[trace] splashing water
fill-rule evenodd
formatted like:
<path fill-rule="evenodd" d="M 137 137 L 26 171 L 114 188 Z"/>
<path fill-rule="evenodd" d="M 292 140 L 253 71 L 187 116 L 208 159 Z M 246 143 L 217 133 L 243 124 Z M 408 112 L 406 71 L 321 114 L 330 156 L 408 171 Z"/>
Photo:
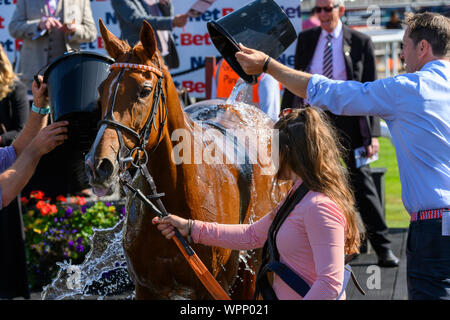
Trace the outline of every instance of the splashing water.
<path fill-rule="evenodd" d="M 115 294 L 125 287 L 134 287 L 128 274 L 126 261 L 122 245 L 122 236 L 124 221 L 123 219 L 113 227 L 108 229 L 94 229 L 94 235 L 90 238 L 91 244 L 91 248 L 84 261 L 81 265 L 72 265 L 66 261 L 57 264 L 60 268 L 56 277 L 52 282 L 44 288 L 41 296 L 42 300 L 84 299 L 96 298 L 103 301 L 105 295 Z M 92 288 L 95 290 L 99 283 L 105 282 L 106 277 L 108 284 L 101 287 L 101 295 L 93 294 Z M 123 298 L 126 299 L 134 299 L 134 292 Z"/>
<path fill-rule="evenodd" d="M 234 105 L 239 102 L 247 104 L 252 104 L 252 85 L 249 84 L 240 78 L 239 78 L 231 93 L 226 102 L 226 104 Z"/>

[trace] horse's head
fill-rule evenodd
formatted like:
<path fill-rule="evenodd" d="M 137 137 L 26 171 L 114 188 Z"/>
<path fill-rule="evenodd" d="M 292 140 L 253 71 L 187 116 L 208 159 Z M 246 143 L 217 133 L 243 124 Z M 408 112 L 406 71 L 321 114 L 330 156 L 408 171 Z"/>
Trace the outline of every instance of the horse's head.
<path fill-rule="evenodd" d="M 162 73 L 163 63 L 156 45 L 154 33 L 150 25 L 145 20 L 140 33 L 141 42 L 132 48 L 125 42 L 120 40 L 110 32 L 100 19 L 99 23 L 106 50 L 116 63 L 111 66 L 111 71 L 109 75 L 98 88 L 103 119 L 99 122 L 99 129 L 95 141 L 86 157 L 86 171 L 94 191 L 99 196 L 113 193 L 113 187 L 117 182 L 119 173 L 139 161 L 146 161 L 147 154 L 145 150 L 157 145 L 160 141 L 167 110 L 162 109 L 164 94 L 162 86 Z"/>

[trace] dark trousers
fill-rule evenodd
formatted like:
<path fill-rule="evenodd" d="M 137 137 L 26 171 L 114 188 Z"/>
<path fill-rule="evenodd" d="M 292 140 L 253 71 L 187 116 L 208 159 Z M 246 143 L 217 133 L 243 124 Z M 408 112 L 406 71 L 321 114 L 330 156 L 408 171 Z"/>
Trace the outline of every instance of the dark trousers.
<path fill-rule="evenodd" d="M 450 300 L 450 236 L 442 236 L 442 219 L 433 219 L 431 220 L 415 221 L 410 224 L 409 228 L 406 248 L 407 264 L 407 276 L 408 298 L 411 300 Z"/>
<path fill-rule="evenodd" d="M 361 218 L 366 228 L 367 237 L 375 251 L 378 255 L 387 251 L 390 247 L 390 241 L 388 238 L 388 229 L 384 217 L 384 212 L 381 201 L 380 196 L 377 191 L 375 183 L 372 177 L 369 165 L 365 165 L 359 168 L 356 168 L 353 154 L 349 153 L 345 160 L 350 176 L 350 183 L 355 195 L 355 199 L 357 208 L 360 213 Z"/>
<path fill-rule="evenodd" d="M 24 231 L 20 201 L 17 198 L 6 207 L 0 210 L 0 299 L 12 299 L 18 297 L 23 297 L 29 300 L 30 296 L 28 283 L 27 264 L 25 246 L 26 245 Z"/>

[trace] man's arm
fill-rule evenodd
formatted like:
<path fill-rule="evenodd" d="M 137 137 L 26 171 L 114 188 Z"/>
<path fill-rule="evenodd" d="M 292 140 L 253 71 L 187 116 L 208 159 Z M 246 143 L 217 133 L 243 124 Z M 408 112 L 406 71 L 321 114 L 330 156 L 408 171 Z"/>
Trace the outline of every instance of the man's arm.
<path fill-rule="evenodd" d="M 294 70 L 280 63 L 274 59 L 270 59 L 265 72 L 271 75 L 285 86 L 286 88 L 299 97 L 306 98 L 307 89 L 308 83 L 312 75 L 298 70 Z M 236 53 L 236 58 L 245 72 L 250 75 L 256 75 L 263 72 L 263 67 L 268 57 L 265 53 L 252 49 L 246 47 L 241 44 L 239 44 L 242 51 Z"/>
<path fill-rule="evenodd" d="M 113 7 L 115 14 L 121 17 L 127 24 L 137 25 L 141 26 L 144 19 L 145 20 L 150 23 L 152 27 L 156 30 L 172 30 L 172 23 L 173 17 L 152 16 L 140 13 L 133 2 L 126 0 L 111 0 L 111 6 Z"/>
<path fill-rule="evenodd" d="M 97 31 L 95 23 L 93 19 L 90 1 L 86 0 L 88 1 L 84 1 L 83 10 L 81 13 L 80 21 L 75 20 L 75 31 L 69 38 L 69 42 L 74 42 L 78 43 L 87 42 L 91 42 L 95 40 L 97 36 Z M 65 21 L 66 23 L 70 24 L 72 21 Z M 78 3 L 77 6 L 81 6 Z"/>
<path fill-rule="evenodd" d="M 292 92 L 302 98 L 308 98 L 310 104 L 314 106 L 329 110 L 333 113 L 339 115 L 349 115 L 353 116 L 366 115 L 376 115 L 388 120 L 394 119 L 397 111 L 396 104 L 399 87 L 407 86 L 409 81 L 407 77 L 399 77 L 382 79 L 371 82 L 362 83 L 357 81 L 351 81 L 331 80 L 323 76 L 317 75 L 312 75 L 302 71 L 294 70 L 272 59 L 271 59 L 266 72 L 270 74 Z M 256 50 L 247 48 L 240 44 L 242 51 L 236 53 L 236 58 L 245 72 L 251 75 L 255 75 L 262 72 L 262 68 L 268 56 L 264 53 Z"/>
<path fill-rule="evenodd" d="M 10 35 L 14 38 L 27 39 L 31 39 L 37 34 L 38 30 L 38 26 L 41 20 L 40 19 L 28 20 L 27 13 L 26 15 L 27 10 L 26 5 L 24 0 L 18 0 L 10 23 L 8 28 Z"/>

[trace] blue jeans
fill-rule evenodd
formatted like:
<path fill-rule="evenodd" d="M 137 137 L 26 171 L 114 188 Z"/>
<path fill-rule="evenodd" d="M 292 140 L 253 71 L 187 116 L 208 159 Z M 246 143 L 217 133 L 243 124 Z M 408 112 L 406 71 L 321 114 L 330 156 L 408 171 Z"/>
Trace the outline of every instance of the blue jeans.
<path fill-rule="evenodd" d="M 407 265 L 407 275 L 408 297 L 411 300 L 450 300 L 450 236 L 442 236 L 442 219 L 433 219 L 411 222 L 409 229 L 406 247 Z"/>

